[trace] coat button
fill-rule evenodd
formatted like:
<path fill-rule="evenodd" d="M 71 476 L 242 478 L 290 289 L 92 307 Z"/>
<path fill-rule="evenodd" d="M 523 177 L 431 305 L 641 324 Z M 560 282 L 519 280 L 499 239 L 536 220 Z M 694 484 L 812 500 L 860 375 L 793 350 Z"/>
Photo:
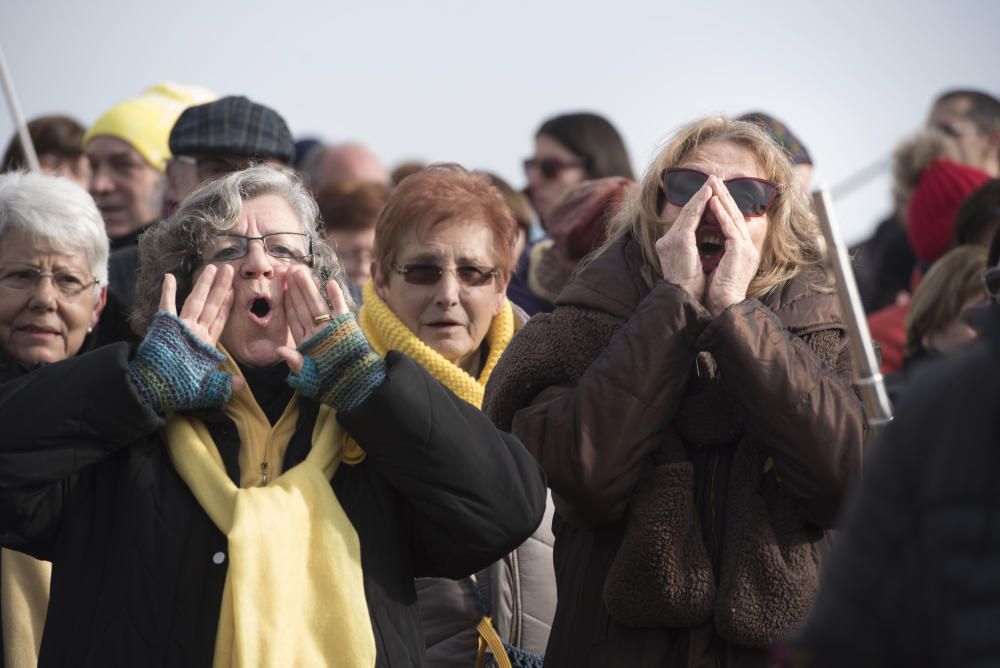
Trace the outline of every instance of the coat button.
<path fill-rule="evenodd" d="M 225 553 L 221 552 L 217 552 L 212 556 L 212 560 L 214 564 L 219 565 L 223 564 L 226 558 Z"/>

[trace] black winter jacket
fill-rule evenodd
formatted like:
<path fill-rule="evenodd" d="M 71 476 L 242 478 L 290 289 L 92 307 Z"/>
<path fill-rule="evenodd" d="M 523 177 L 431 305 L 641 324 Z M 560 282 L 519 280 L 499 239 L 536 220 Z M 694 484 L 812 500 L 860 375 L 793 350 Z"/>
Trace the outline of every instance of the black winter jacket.
<path fill-rule="evenodd" d="M 866 463 L 865 473 L 846 511 L 843 529 L 834 545 L 812 617 L 794 641 L 820 666 L 997 666 L 1000 654 L 1000 445 L 1000 307 L 990 307 L 988 328 L 973 348 L 919 369 L 892 422 L 882 434 Z"/>
<path fill-rule="evenodd" d="M 0 386 L 0 419 L 5 426 L 0 448 L 0 542 L 54 563 L 50 607 L 40 655 L 41 666 L 211 666 L 227 560 L 227 543 L 173 468 L 159 432 L 164 420 L 143 404 L 127 379 L 128 347 L 120 343 L 39 370 Z M 365 449 L 368 457 L 357 466 L 341 465 L 332 482 L 336 495 L 359 535 L 366 595 L 380 666 L 421 666 L 425 660 L 413 580 L 415 576 L 462 577 L 488 565 L 521 544 L 539 524 L 545 507 L 545 485 L 539 466 L 515 438 L 496 429 L 478 410 L 454 396 L 408 357 L 392 352 L 387 358 L 387 379 L 359 408 L 338 414 L 340 423 Z M 219 409 L 200 414 L 216 441 L 230 477 L 238 484 L 238 437 L 235 425 Z M 285 454 L 285 470 L 306 458 L 318 405 L 302 400 L 299 426 Z"/>

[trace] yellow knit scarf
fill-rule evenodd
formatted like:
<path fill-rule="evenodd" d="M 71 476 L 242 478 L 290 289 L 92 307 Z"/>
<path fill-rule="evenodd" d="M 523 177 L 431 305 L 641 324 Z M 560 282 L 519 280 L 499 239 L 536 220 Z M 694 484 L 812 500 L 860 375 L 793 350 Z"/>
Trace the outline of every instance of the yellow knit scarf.
<path fill-rule="evenodd" d="M 505 299 L 500 312 L 493 320 L 486 336 L 489 352 L 481 374 L 476 378 L 445 358 L 422 341 L 403 323 L 379 297 L 371 280 L 363 289 L 363 305 L 359 313 L 359 323 L 374 350 L 384 357 L 389 350 L 397 350 L 412 358 L 455 394 L 477 408 L 481 408 L 486 384 L 494 368 L 514 334 L 514 315 L 509 301 Z"/>
<path fill-rule="evenodd" d="M 174 466 L 214 524 L 227 536 L 229 561 L 218 625 L 213 667 L 220 668 L 259 666 L 305 666 L 370 667 L 375 665 L 376 648 L 364 591 L 359 538 L 329 484 L 342 458 L 347 437 L 337 422 L 335 410 L 322 406 L 312 436 L 312 448 L 304 461 L 280 475 L 269 476 L 265 487 L 237 488 L 227 476 L 220 454 L 204 422 L 184 415 L 171 415 L 165 429 L 168 451 Z M 257 452 L 283 452 L 292 433 L 298 411 L 296 397 L 273 429 L 246 387 L 225 406 L 239 430 L 241 448 L 256 447 Z M 239 369 L 228 356 L 222 369 L 240 376 Z"/>
<path fill-rule="evenodd" d="M 51 575 L 51 563 L 3 547 L 0 551 L 0 619 L 2 619 L 3 651 L 0 655 L 0 666 L 7 668 L 36 668 L 42 634 L 47 613 Z"/>

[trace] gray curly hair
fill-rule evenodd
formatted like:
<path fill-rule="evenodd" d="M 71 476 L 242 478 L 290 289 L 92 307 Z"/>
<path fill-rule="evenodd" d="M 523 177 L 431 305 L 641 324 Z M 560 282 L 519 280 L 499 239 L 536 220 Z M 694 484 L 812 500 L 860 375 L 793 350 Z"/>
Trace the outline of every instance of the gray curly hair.
<path fill-rule="evenodd" d="M 285 199 L 298 216 L 304 230 L 312 240 L 312 270 L 321 289 L 331 279 L 337 283 L 351 309 L 355 308 L 346 285 L 346 278 L 333 250 L 322 238 L 319 231 L 319 213 L 317 204 L 292 170 L 262 166 L 253 166 L 206 183 L 186 198 L 172 216 L 152 226 L 141 236 L 139 244 L 140 266 L 137 289 L 137 302 L 133 317 L 133 328 L 141 335 L 147 330 L 159 305 L 163 276 L 171 272 L 177 279 L 177 311 L 192 291 L 195 270 L 200 266 L 199 250 L 209 237 L 232 228 L 240 215 L 244 202 L 266 194 L 276 194 Z"/>

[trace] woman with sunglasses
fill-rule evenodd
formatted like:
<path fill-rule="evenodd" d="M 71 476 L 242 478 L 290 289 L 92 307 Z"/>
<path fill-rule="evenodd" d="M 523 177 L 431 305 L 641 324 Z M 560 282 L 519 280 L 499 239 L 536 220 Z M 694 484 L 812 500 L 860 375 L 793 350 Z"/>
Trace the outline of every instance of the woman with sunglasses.
<path fill-rule="evenodd" d="M 865 429 L 861 403 L 852 389 L 848 341 L 836 299 L 819 264 L 818 226 L 786 154 L 756 124 L 711 117 L 682 128 L 661 151 L 612 224 L 611 239 L 563 292 L 552 316 L 531 320 L 509 346 L 488 387 L 484 408 L 501 429 L 512 429 L 541 461 L 557 504 L 554 524 L 558 603 L 545 661 L 553 666 L 764 666 L 767 646 L 805 618 L 816 590 L 822 543 L 840 508 L 845 489 L 858 470 Z"/>
<path fill-rule="evenodd" d="M 487 381 L 510 340 L 527 318 L 504 297 L 518 228 L 502 196 L 485 175 L 473 173 L 455 164 L 432 165 L 406 178 L 393 191 L 376 225 L 373 279 L 365 288 L 358 321 L 375 351 L 382 355 L 397 349 L 416 361 L 454 395 L 479 410 Z M 538 535 L 512 555 L 478 574 L 474 580 L 422 579 L 417 584 L 429 661 L 432 666 L 472 666 L 476 661 L 477 626 L 487 612 L 494 613 L 494 623 L 507 643 L 541 654 L 555 605 L 554 581 L 551 574 L 551 534 L 542 526 Z M 521 602 L 514 610 L 488 610 L 491 599 L 504 599 Z M 521 582 L 531 581 L 531 588 L 517 589 Z M 479 592 L 492 592 L 482 600 Z"/>
<path fill-rule="evenodd" d="M 575 187 L 586 181 L 601 179 L 633 180 L 633 173 L 628 153 L 621 135 L 607 119 L 594 113 L 572 113 L 557 116 L 545 121 L 536 132 L 534 155 L 524 161 L 528 195 L 544 229 L 551 235 L 550 223 L 561 200 Z M 562 289 L 573 266 L 567 267 L 553 239 L 544 239 L 530 246 L 518 259 L 517 266 L 508 291 L 509 297 L 530 314 L 550 311 L 556 294 Z"/>
<path fill-rule="evenodd" d="M 545 502 L 544 482 L 536 463 L 516 439 L 495 429 L 481 412 L 448 392 L 415 362 L 398 353 L 377 356 L 362 335 L 344 293 L 342 268 L 317 231 L 318 206 L 292 172 L 254 166 L 209 182 L 187 197 L 173 216 L 148 230 L 142 237 L 137 319 L 146 336 L 133 356 L 121 343 L 37 370 L 0 387 L 0 417 L 6 430 L 0 446 L 0 533 L 2 541 L 53 561 L 53 587 L 40 657 L 41 665 L 164 666 L 423 666 L 425 653 L 413 580 L 414 576 L 464 577 L 523 543 L 539 523 Z"/>
<path fill-rule="evenodd" d="M 547 119 L 535 133 L 535 151 L 532 157 L 524 161 L 529 195 L 543 225 L 561 196 L 574 185 L 586 180 L 617 176 L 630 179 L 634 178 L 629 156 L 623 140 L 616 128 L 605 117 L 592 113 L 570 113 Z"/>

